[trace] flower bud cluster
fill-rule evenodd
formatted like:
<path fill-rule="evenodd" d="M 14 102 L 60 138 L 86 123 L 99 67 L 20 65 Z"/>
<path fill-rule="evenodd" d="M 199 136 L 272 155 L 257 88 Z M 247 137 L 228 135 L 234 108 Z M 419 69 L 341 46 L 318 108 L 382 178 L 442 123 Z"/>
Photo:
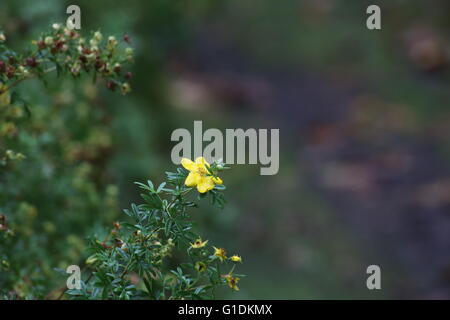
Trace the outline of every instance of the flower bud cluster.
<path fill-rule="evenodd" d="M 50 72 L 67 73 L 79 78 L 82 74 L 92 74 L 95 79 L 100 78 L 104 80 L 107 88 L 113 91 L 117 89 L 123 94 L 130 92 L 131 88 L 128 81 L 132 78 L 132 73 L 123 71 L 127 64 L 133 61 L 133 49 L 129 47 L 130 39 L 126 34 L 120 42 L 115 36 L 110 36 L 105 39 L 100 31 L 94 32 L 91 37 L 83 38 L 79 32 L 64 27 L 60 24 L 55 23 L 49 31 L 44 33 L 36 40 L 32 41 L 33 49 L 24 54 L 16 53 L 5 46 L 6 36 L 0 32 L 0 97 L 3 103 L 8 100 L 9 89 L 19 82 L 33 76 L 39 78 Z"/>

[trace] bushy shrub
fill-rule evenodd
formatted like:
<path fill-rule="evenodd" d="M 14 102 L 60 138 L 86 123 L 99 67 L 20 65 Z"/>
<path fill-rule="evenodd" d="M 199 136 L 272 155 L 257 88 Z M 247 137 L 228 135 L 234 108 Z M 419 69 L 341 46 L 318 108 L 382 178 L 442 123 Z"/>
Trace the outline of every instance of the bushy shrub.
<path fill-rule="evenodd" d="M 130 209 L 123 212 L 130 218 L 130 222 L 117 222 L 104 240 L 92 238 L 89 250 L 93 253 L 86 262 L 89 274 L 80 289 L 72 289 L 67 292 L 71 297 L 79 299 L 196 299 L 214 298 L 216 287 L 226 285 L 234 290 L 240 290 L 237 284 L 242 276 L 234 273 L 236 265 L 243 260 L 237 255 L 227 256 L 226 250 L 220 247 L 211 247 L 209 243 L 194 232 L 192 220 L 192 209 L 198 205 L 187 196 L 194 190 L 198 191 L 198 200 L 209 197 L 212 204 L 224 205 L 224 199 L 221 191 L 225 188 L 217 174 L 226 167 L 218 161 L 210 165 L 202 158 L 197 158 L 195 163 L 187 159 L 181 162 L 190 172 L 180 168 L 175 173 L 166 171 L 167 181 L 156 187 L 150 179 L 146 184 L 136 183 L 145 192 L 141 194 L 144 204 L 137 205 L 133 204 Z M 171 261 L 167 258 L 177 254 L 177 259 Z M 227 272 L 222 275 L 222 269 L 228 264 Z"/>
<path fill-rule="evenodd" d="M 7 37 L 0 32 L 0 294 L 5 298 L 45 298 L 60 280 L 54 276 L 54 267 L 64 267 L 80 259 L 85 246 L 82 239 L 96 226 L 115 218 L 117 210 L 117 188 L 110 183 L 107 174 L 107 164 L 113 148 L 108 122 L 108 111 L 97 102 L 96 84 L 103 81 L 110 90 L 127 92 L 131 89 L 127 82 L 131 75 L 123 69 L 132 59 L 132 52 L 125 40 L 120 42 L 113 37 L 104 38 L 99 32 L 93 32 L 91 37 L 85 38 L 75 31 L 65 28 L 59 24 L 55 24 L 34 41 L 31 48 L 22 52 L 16 52 L 7 46 Z M 45 85 L 48 98 L 42 97 L 42 86 L 31 86 L 38 81 Z M 30 98 L 41 103 L 30 104 L 26 98 Z"/>

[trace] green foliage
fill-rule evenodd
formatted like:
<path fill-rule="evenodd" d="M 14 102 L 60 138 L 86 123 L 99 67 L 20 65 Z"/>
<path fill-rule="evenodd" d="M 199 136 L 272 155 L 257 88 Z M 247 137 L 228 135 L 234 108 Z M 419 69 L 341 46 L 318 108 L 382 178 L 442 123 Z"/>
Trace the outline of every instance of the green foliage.
<path fill-rule="evenodd" d="M 197 189 L 184 186 L 188 171 L 180 168 L 175 172 L 166 172 L 167 180 L 156 187 L 150 179 L 147 184 L 136 183 L 144 191 L 141 195 L 145 203 L 138 205 L 132 204 L 130 210 L 124 210 L 130 222 L 115 223 L 114 227 L 105 239 L 92 238 L 89 250 L 92 254 L 86 261 L 90 274 L 80 290 L 70 290 L 66 293 L 75 299 L 201 299 L 214 298 L 216 287 L 227 285 L 234 290 L 238 290 L 237 283 L 242 275 L 234 274 L 235 265 L 242 259 L 238 256 L 227 257 L 224 249 L 207 246 L 208 241 L 203 241 L 199 235 L 194 232 L 191 212 L 197 205 L 195 199 L 189 199 L 192 191 Z M 222 186 L 217 186 L 204 194 L 199 194 L 198 199 L 210 197 L 212 204 L 223 205 Z M 213 176 L 224 167 L 215 163 L 208 168 Z M 229 264 L 228 272 L 224 274 L 220 273 L 225 264 Z"/>
<path fill-rule="evenodd" d="M 52 291 L 60 280 L 54 276 L 53 267 L 64 267 L 80 260 L 85 247 L 83 239 L 94 228 L 114 219 L 117 211 L 117 187 L 112 185 L 106 173 L 107 164 L 113 148 L 108 120 L 108 110 L 96 103 L 98 97 L 95 85 L 102 78 L 110 89 L 120 88 L 123 94 L 130 90 L 125 80 L 131 75 L 121 69 L 132 60 L 131 50 L 111 37 L 105 41 L 97 31 L 89 40 L 76 33 L 55 24 L 50 30 L 43 33 L 33 44 L 32 49 L 17 52 L 7 47 L 4 41 L 8 38 L 0 35 L 0 294 L 6 298 L 52 298 Z M 42 98 L 41 90 L 29 84 L 37 84 L 30 79 L 38 80 L 46 85 L 47 98 Z M 33 103 L 27 103 L 31 96 Z"/>

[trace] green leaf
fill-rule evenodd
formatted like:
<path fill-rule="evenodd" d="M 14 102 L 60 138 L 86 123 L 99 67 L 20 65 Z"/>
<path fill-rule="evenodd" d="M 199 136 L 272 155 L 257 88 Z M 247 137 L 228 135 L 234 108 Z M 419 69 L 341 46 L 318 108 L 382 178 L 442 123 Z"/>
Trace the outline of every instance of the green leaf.
<path fill-rule="evenodd" d="M 161 183 L 161 184 L 158 188 L 156 192 L 156 193 L 160 193 L 163 189 L 166 184 L 166 182 L 165 182 Z"/>

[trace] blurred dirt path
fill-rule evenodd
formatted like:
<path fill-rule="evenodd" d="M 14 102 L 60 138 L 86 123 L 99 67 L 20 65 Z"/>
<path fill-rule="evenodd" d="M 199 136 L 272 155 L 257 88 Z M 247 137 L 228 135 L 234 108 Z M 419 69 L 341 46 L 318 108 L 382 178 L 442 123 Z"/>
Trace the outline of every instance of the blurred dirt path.
<path fill-rule="evenodd" d="M 280 121 L 284 137 L 293 137 L 286 143 L 298 149 L 298 160 L 309 179 L 309 183 L 335 210 L 337 220 L 364 241 L 367 248 L 399 267 L 399 289 L 391 288 L 398 298 L 450 298 L 450 166 L 437 152 L 438 141 L 433 136 L 414 131 L 414 126 L 408 111 L 373 96 L 368 89 L 357 83 L 358 79 L 338 79 L 324 76 L 320 77 L 307 70 L 276 70 L 270 67 L 256 66 L 251 60 L 209 36 L 199 38 L 186 53 L 175 59 L 174 67 L 177 73 L 183 75 L 184 81 L 193 83 L 196 88 L 203 88 L 209 97 L 234 110 L 249 110 L 257 112 L 258 116 Z M 415 295 L 405 290 L 414 289 Z"/>

